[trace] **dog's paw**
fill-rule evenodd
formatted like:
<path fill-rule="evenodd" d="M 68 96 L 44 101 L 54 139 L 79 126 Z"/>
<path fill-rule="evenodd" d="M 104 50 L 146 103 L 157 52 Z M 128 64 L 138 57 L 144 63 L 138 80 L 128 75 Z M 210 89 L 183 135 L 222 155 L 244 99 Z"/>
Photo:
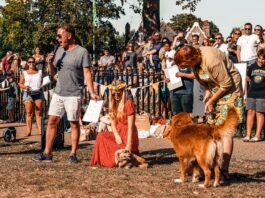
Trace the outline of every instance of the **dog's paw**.
<path fill-rule="evenodd" d="M 217 187 L 221 185 L 220 184 L 219 182 L 214 182 L 213 187 Z"/>
<path fill-rule="evenodd" d="M 202 184 L 197 185 L 200 187 L 198 188 L 205 188 L 205 186 L 206 185 Z"/>
<path fill-rule="evenodd" d="M 197 176 L 193 176 L 192 181 L 192 183 L 198 183 L 200 180 L 199 175 L 195 175 Z"/>
<path fill-rule="evenodd" d="M 180 179 L 175 179 L 174 182 L 177 183 L 183 183 L 184 181 Z"/>

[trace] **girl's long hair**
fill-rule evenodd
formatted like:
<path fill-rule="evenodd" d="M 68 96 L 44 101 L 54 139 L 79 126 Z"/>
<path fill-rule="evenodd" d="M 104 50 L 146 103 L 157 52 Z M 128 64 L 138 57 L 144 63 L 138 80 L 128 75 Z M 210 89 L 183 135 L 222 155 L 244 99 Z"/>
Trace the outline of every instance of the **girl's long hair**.
<path fill-rule="evenodd" d="M 110 91 L 109 98 L 109 110 L 111 118 L 117 122 L 117 121 L 123 117 L 124 113 L 124 109 L 126 101 L 126 93 L 125 89 L 123 89 L 122 94 L 121 100 L 120 101 L 116 101 L 112 96 L 112 90 Z"/>

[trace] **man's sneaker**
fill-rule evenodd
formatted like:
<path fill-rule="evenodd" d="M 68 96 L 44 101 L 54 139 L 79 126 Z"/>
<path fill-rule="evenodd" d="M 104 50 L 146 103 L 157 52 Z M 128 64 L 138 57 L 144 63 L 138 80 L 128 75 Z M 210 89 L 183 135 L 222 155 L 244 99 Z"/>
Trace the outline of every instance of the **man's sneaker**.
<path fill-rule="evenodd" d="M 78 162 L 77 158 L 75 154 L 71 154 L 68 159 L 68 160 L 70 164 L 74 164 Z"/>
<path fill-rule="evenodd" d="M 32 161 L 41 162 L 39 161 L 48 162 L 52 162 L 52 156 L 45 153 L 45 152 L 41 152 L 43 153 L 40 153 L 36 156 L 32 158 Z"/>

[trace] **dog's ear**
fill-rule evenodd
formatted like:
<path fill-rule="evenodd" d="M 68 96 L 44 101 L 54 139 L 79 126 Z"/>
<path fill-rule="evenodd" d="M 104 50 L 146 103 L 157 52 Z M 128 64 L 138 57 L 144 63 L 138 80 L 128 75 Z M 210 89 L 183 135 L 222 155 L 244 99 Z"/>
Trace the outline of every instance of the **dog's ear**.
<path fill-rule="evenodd" d="M 168 125 L 163 134 L 163 138 L 168 138 L 169 140 L 171 133 L 172 127 L 169 125 Z"/>

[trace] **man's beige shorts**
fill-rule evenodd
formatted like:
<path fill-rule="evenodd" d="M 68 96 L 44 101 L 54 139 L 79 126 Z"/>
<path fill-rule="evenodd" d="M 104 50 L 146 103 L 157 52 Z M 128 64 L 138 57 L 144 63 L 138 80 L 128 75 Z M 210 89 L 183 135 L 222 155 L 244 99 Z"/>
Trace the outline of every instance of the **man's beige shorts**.
<path fill-rule="evenodd" d="M 54 93 L 52 97 L 52 99 L 50 103 L 48 115 L 59 116 L 61 119 L 65 112 L 67 113 L 67 117 L 69 121 L 78 121 L 80 116 L 81 110 L 81 96 L 76 96 L 70 97 L 60 96 Z"/>

